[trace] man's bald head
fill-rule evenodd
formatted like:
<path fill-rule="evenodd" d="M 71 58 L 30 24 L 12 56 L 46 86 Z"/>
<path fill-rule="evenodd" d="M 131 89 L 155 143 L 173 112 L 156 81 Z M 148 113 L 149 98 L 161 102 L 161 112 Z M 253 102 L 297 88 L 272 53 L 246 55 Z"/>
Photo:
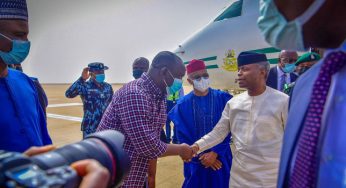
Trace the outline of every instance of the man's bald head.
<path fill-rule="evenodd" d="M 293 64 L 297 61 L 298 57 L 298 55 L 296 51 L 282 50 L 279 55 L 279 61 L 278 66 L 282 69 L 285 65 L 286 64 Z"/>
<path fill-rule="evenodd" d="M 135 59 L 132 65 L 133 70 L 140 70 L 144 72 L 147 72 L 149 68 L 149 60 L 143 57 L 138 57 L 140 58 Z"/>
<path fill-rule="evenodd" d="M 340 46 L 345 40 L 346 36 L 346 0 L 326 0 L 322 6 L 303 26 L 303 35 L 305 47 L 330 48 L 336 48 Z M 288 0 L 284 1 L 280 0 L 274 0 L 275 4 L 278 8 L 279 12 L 285 17 L 287 21 L 292 21 L 304 13 L 312 4 L 315 0 Z"/>
<path fill-rule="evenodd" d="M 167 87 L 171 86 L 173 83 L 174 79 L 182 79 L 182 77 L 184 77 L 186 70 L 184 65 L 183 62 L 180 57 L 173 53 L 168 51 L 162 51 L 157 54 L 154 58 L 151 64 L 149 71 L 149 75 L 160 88 L 161 90 L 165 92 Z"/>
<path fill-rule="evenodd" d="M 155 68 L 162 67 L 166 67 L 171 68 L 184 66 L 183 63 L 183 62 L 180 57 L 179 57 L 175 54 L 171 52 L 167 51 L 161 51 L 163 52 L 159 52 L 154 58 L 152 62 L 151 67 L 157 67 Z"/>

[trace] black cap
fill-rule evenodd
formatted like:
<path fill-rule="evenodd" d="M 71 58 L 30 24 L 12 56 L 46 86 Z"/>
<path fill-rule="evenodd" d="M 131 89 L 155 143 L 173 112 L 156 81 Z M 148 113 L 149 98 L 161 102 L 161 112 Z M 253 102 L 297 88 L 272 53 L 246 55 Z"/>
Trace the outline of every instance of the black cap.
<path fill-rule="evenodd" d="M 89 70 L 90 71 L 95 71 L 104 70 L 108 70 L 108 67 L 106 66 L 102 63 L 98 62 L 93 62 L 95 63 L 90 63 L 88 64 Z"/>
<path fill-rule="evenodd" d="M 268 61 L 265 54 L 258 53 L 254 52 L 241 52 L 238 57 L 237 59 L 238 67 L 240 67 L 244 65 L 252 64 L 262 62 L 266 62 Z"/>

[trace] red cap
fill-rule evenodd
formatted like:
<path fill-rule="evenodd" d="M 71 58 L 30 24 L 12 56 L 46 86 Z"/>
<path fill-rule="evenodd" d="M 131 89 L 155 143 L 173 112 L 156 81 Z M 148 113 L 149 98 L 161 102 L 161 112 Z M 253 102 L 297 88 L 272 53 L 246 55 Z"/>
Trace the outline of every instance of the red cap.
<path fill-rule="evenodd" d="M 187 70 L 187 74 L 189 74 L 197 71 L 206 69 L 206 67 L 204 61 L 200 60 L 199 60 L 194 59 L 190 61 L 186 68 Z"/>

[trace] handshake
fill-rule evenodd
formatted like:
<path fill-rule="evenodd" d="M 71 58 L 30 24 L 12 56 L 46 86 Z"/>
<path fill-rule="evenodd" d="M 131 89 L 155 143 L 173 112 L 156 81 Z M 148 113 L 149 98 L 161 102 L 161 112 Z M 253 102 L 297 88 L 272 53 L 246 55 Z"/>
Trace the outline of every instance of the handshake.
<path fill-rule="evenodd" d="M 217 170 L 221 169 L 222 165 L 222 163 L 217 159 L 218 155 L 218 154 L 212 151 L 205 153 L 198 157 L 202 165 L 204 165 L 205 168 L 209 168 L 209 167 L 216 171 Z M 184 143 L 179 145 L 179 155 L 185 163 L 186 162 L 190 162 L 192 158 L 197 156 L 197 152 L 199 151 L 199 146 L 196 144 L 194 144 L 190 146 Z"/>

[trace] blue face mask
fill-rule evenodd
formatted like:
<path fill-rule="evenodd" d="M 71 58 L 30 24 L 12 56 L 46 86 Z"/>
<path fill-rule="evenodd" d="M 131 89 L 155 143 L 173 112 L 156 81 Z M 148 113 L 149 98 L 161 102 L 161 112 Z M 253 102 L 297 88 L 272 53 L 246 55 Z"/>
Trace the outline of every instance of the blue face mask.
<path fill-rule="evenodd" d="M 17 40 L 13 40 L 6 36 L 0 33 L 1 36 L 11 41 L 12 43 L 12 48 L 10 52 L 4 52 L 0 51 L 0 56 L 3 61 L 8 65 L 13 64 L 21 64 L 27 56 L 29 54 L 30 46 L 30 42 L 28 41 Z"/>
<path fill-rule="evenodd" d="M 284 64 L 286 65 L 282 68 L 283 72 L 288 73 L 292 73 L 295 69 L 296 68 L 295 64 Z"/>
<path fill-rule="evenodd" d="M 171 76 L 174 80 L 172 85 L 170 86 L 169 87 L 164 79 L 164 83 L 165 83 L 167 87 L 166 88 L 167 94 L 170 95 L 175 93 L 181 89 L 182 87 L 182 83 L 183 83 L 181 79 L 175 78 L 173 76 L 170 72 L 171 71 L 168 71 Z"/>
<path fill-rule="evenodd" d="M 133 70 L 133 77 L 136 79 L 140 78 L 141 76 L 144 72 L 145 71 L 139 70 Z"/>
<path fill-rule="evenodd" d="M 103 83 L 105 79 L 105 74 L 98 74 L 96 75 L 95 76 L 95 80 L 99 83 Z"/>
<path fill-rule="evenodd" d="M 302 51 L 305 50 L 304 42 L 303 37 L 303 25 L 318 11 L 325 1 L 326 0 L 315 0 L 305 12 L 294 20 L 287 22 L 285 18 L 278 10 L 275 4 L 274 0 L 260 0 L 260 16 L 257 22 L 262 34 L 267 42 L 273 46 L 280 49 L 291 50 L 298 50 Z"/>

